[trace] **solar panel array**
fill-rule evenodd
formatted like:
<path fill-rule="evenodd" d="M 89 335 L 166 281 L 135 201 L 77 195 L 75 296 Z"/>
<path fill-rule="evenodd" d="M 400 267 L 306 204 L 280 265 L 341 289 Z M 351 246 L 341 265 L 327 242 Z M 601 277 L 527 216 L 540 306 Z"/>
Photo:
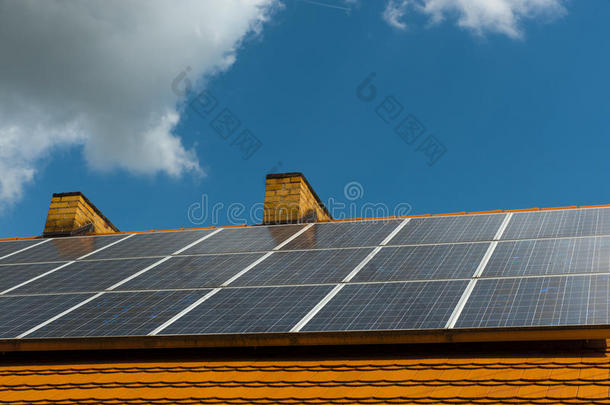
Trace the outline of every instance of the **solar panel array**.
<path fill-rule="evenodd" d="M 579 209 L 430 217 L 376 221 L 353 221 L 311 224 L 283 225 L 0 242 L 0 339 L 167 335 L 239 334 L 246 333 L 355 331 L 582 325 L 610 325 L 610 208 Z"/>

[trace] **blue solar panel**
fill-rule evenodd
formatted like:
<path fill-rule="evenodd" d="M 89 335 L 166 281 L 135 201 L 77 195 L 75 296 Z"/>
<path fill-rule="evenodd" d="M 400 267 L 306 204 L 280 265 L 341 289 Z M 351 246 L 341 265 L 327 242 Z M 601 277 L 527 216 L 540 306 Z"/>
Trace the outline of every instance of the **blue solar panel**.
<path fill-rule="evenodd" d="M 44 274 L 66 263 L 40 263 L 38 264 L 27 264 L 5 265 L 0 265 L 0 292 L 13 288 L 24 282 Z"/>
<path fill-rule="evenodd" d="M 299 251 L 277 252 L 243 275 L 232 283 L 233 286 L 256 286 L 337 283 L 342 281 L 373 249 L 369 248 L 357 248 L 355 249 L 341 249 L 309 251 Z"/>
<path fill-rule="evenodd" d="M 380 251 L 351 281 L 400 281 L 438 279 L 465 278 L 472 277 L 480 263 L 489 246 L 489 243 L 471 243 L 465 244 L 430 245 L 397 247 L 384 247 Z"/>
<path fill-rule="evenodd" d="M 0 260 L 0 312 L 0 339 L 13 338 L 35 328 L 26 338 L 128 336 L 143 336 L 160 329 L 160 335 L 269 333 L 288 332 L 296 327 L 303 332 L 321 332 L 444 329 L 456 319 L 455 328 L 610 325 L 610 232 L 610 212 L 608 208 L 549 211 L 470 215 L 387 220 L 317 223 L 305 229 L 303 224 L 137 234 L 133 236 L 121 235 L 55 239 Z M 0 242 L 0 257 L 40 242 L 36 241 Z M 508 224 L 500 242 L 492 242 L 504 225 Z M 45 322 L 68 309 L 72 310 L 51 322 Z M 468 298 L 463 308 L 457 305 L 461 297 Z M 104 292 L 88 303 L 94 292 Z M 106 291 L 118 283 L 117 291 Z"/>
<path fill-rule="evenodd" d="M 38 239 L 34 239 L 32 240 L 24 240 L 12 241 L 0 242 L 0 258 L 10 254 L 13 254 L 18 251 L 33 246 L 33 245 L 41 243 L 42 241 Z"/>
<path fill-rule="evenodd" d="M 231 254 L 217 255 L 174 257 L 141 275 L 120 286 L 117 290 L 140 290 L 163 289 L 180 289 L 210 287 L 218 287 L 261 257 L 263 253 L 255 253 L 251 254 Z"/>
<path fill-rule="evenodd" d="M 58 262 L 74 260 L 97 250 L 125 237 L 124 235 L 112 235 L 114 236 L 81 237 L 61 238 L 53 239 L 45 243 L 22 252 L 0 260 L 0 264 L 11 263 L 28 263 L 51 262 Z"/>
<path fill-rule="evenodd" d="M 268 251 L 273 249 L 302 229 L 306 225 L 278 225 L 276 226 L 262 226 L 239 228 L 227 228 L 205 240 L 205 241 L 184 252 L 184 254 L 201 254 L 218 253 L 255 252 Z"/>
<path fill-rule="evenodd" d="M 312 319 L 302 330 L 307 331 L 346 331 L 428 329 L 443 329 L 467 285 L 469 281 L 430 281 L 426 282 L 358 284 L 347 285 L 316 315 Z"/>
<path fill-rule="evenodd" d="M 456 324 L 456 328 L 515 327 L 550 326 L 585 325 L 610 325 L 610 307 L 609 303 L 610 289 L 610 275 L 576 276 L 539 277 L 492 279 L 486 279 L 478 281 Z"/>
<path fill-rule="evenodd" d="M 144 336 L 207 293 L 204 289 L 196 291 L 167 291 L 106 293 L 30 334 L 27 338 L 111 336 Z"/>
<path fill-rule="evenodd" d="M 87 259 L 133 258 L 134 257 L 157 257 L 170 255 L 209 234 L 213 231 L 208 229 L 206 230 L 167 232 L 159 232 L 138 234 L 109 248 L 88 257 Z"/>
<path fill-rule="evenodd" d="M 354 247 L 377 246 L 403 221 L 400 220 L 386 220 L 382 221 L 339 222 L 329 223 L 317 223 L 281 249 L 285 250 L 335 248 Z"/>
<path fill-rule="evenodd" d="M 582 238 L 548 239 L 499 242 L 483 273 L 482 277 L 505 277 L 531 275 L 541 275 L 587 273 L 600 273 L 605 272 L 610 273 L 610 237 L 588 237 Z"/>
<path fill-rule="evenodd" d="M 147 259 L 105 260 L 101 261 L 84 261 L 76 262 L 38 279 L 12 291 L 11 294 L 30 294 L 80 292 L 95 292 L 102 291 L 112 286 L 116 283 L 149 266 L 158 260 L 149 258 Z"/>
<path fill-rule="evenodd" d="M 299 286 L 293 287 L 235 288 L 224 289 L 179 319 L 160 333 L 165 335 L 184 334 L 215 334 L 269 332 L 287 332 L 321 300 L 331 290 L 333 286 Z"/>
<path fill-rule="evenodd" d="M 49 319 L 57 315 L 92 296 L 84 294 L 63 294 L 61 295 L 10 296 L 0 296 L 0 338 L 14 338 Z"/>
<path fill-rule="evenodd" d="M 395 245 L 434 243 L 461 242 L 478 241 L 491 241 L 494 237 L 501 225 L 504 219 L 506 214 L 480 214 L 478 215 L 465 215 L 413 218 L 407 224 L 392 240 L 390 244 Z"/>
<path fill-rule="evenodd" d="M 521 239 L 548 238 L 576 236 L 610 235 L 610 207 L 608 208 L 598 208 L 555 210 L 543 211 L 521 212 L 514 213 L 501 239 Z"/>

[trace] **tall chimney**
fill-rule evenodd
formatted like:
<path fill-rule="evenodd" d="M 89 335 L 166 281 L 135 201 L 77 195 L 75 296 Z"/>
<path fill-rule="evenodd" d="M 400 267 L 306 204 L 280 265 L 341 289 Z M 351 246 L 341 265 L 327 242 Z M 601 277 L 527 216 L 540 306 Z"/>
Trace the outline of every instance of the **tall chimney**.
<path fill-rule="evenodd" d="M 115 233 L 120 231 L 101 213 L 101 211 L 93 204 L 80 192 L 65 193 L 53 194 L 43 235 L 45 237 L 54 237 L 84 235 L 92 233 Z"/>
<path fill-rule="evenodd" d="M 279 173 L 266 175 L 266 185 L 264 207 L 264 224 L 276 224 L 297 223 L 329 221 L 333 219 L 327 209 L 302 173 Z"/>

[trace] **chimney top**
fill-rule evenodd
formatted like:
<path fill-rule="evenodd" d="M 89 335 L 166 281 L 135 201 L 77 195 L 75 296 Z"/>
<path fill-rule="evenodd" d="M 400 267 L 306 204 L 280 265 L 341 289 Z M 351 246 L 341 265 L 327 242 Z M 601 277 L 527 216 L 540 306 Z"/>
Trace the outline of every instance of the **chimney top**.
<path fill-rule="evenodd" d="M 266 186 L 264 208 L 264 224 L 275 224 L 298 223 L 326 221 L 333 220 L 327 209 L 313 188 L 302 173 L 298 172 L 289 172 L 287 173 L 280 173 L 268 174 L 266 177 Z"/>
<path fill-rule="evenodd" d="M 92 202 L 81 192 L 53 193 L 43 235 L 45 237 L 54 237 L 84 235 L 91 233 L 114 233 L 119 232 L 118 228 L 112 224 Z"/>

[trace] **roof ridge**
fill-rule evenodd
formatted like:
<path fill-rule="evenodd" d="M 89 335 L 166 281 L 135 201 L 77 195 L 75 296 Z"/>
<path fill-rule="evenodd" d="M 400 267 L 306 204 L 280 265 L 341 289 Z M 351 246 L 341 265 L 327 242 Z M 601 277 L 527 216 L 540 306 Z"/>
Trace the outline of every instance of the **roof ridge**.
<path fill-rule="evenodd" d="M 565 210 L 577 209 L 600 208 L 610 207 L 610 204 L 598 204 L 600 205 L 578 206 L 571 206 L 549 207 L 537 208 L 539 207 L 520 209 L 512 209 L 504 210 L 500 209 L 483 211 L 444 213 L 430 214 L 429 213 L 403 216 L 393 216 L 381 217 L 363 218 L 359 217 L 342 219 L 334 219 L 330 221 L 320 221 L 320 223 L 327 222 L 369 221 L 374 221 L 411 218 L 428 217 L 453 216 L 466 215 L 479 215 L 505 213 L 542 211 Z M 246 227 L 273 226 L 286 226 L 295 224 L 284 224 L 272 225 L 252 224 L 250 225 L 244 224 L 238 225 L 214 226 L 191 228 L 183 228 L 156 230 L 152 230 L 108 233 L 93 233 L 86 236 L 99 236 L 110 235 L 133 234 L 163 232 L 169 232 L 190 231 L 212 229 L 239 228 Z M 24 237 L 0 238 L 0 242 L 39 239 L 43 236 L 31 236 Z"/>

